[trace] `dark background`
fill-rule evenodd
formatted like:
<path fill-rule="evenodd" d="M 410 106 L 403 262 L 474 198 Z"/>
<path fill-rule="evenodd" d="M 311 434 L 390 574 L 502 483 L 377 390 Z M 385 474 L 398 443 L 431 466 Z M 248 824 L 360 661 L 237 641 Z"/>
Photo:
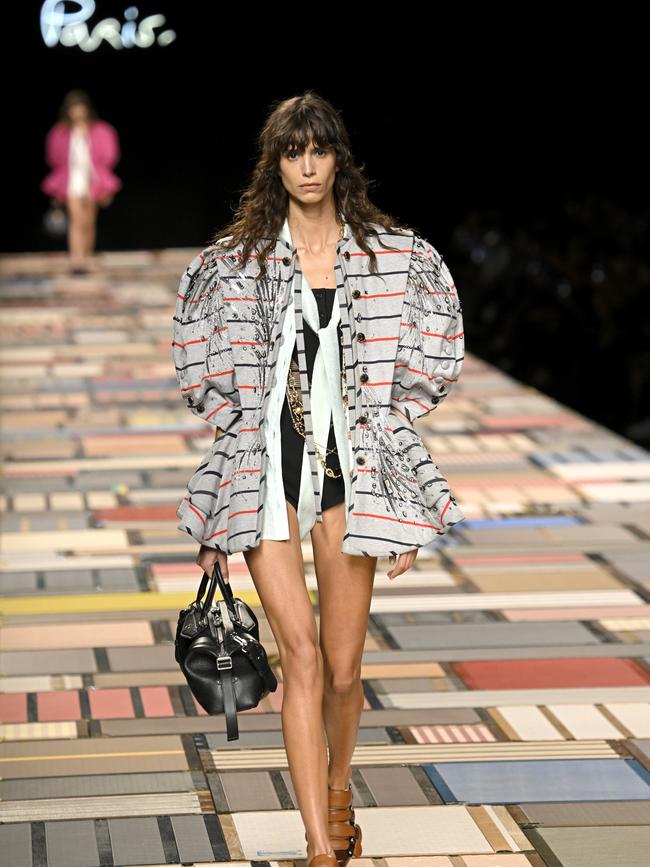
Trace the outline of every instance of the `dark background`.
<path fill-rule="evenodd" d="M 101 117 L 116 126 L 123 155 L 115 170 L 125 185 L 108 209 L 99 211 L 97 250 L 178 247 L 201 248 L 230 217 L 256 160 L 256 137 L 271 102 L 313 88 L 335 104 L 348 128 L 357 162 L 364 163 L 372 200 L 395 218 L 417 228 L 444 256 L 458 285 L 463 307 L 468 351 L 647 447 L 650 442 L 650 339 L 646 299 L 650 281 L 648 226 L 650 222 L 646 116 L 648 78 L 641 22 L 623 14 L 568 21 L 547 6 L 527 9 L 526 20 L 506 15 L 499 18 L 468 6 L 451 20 L 414 6 L 366 7 L 355 16 L 348 7 L 279 5 L 267 10 L 157 1 L 138 4 L 139 18 L 161 12 L 177 38 L 171 45 L 117 50 L 105 44 L 90 54 L 73 47 L 46 48 L 40 35 L 40 3 L 25 3 L 5 20 L 4 103 L 9 159 L 5 182 L 10 213 L 2 237 L 3 252 L 63 249 L 44 234 L 41 221 L 49 200 L 38 187 L 46 172 L 44 140 L 67 89 L 87 88 Z M 125 5 L 99 0 L 89 25 L 112 15 L 122 22 Z"/>

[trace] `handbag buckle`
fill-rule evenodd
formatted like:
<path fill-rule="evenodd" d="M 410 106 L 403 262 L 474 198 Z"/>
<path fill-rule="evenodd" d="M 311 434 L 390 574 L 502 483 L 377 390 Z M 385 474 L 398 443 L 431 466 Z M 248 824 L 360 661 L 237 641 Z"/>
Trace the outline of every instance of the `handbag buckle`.
<path fill-rule="evenodd" d="M 217 657 L 217 669 L 221 670 L 232 669 L 232 658 L 226 654 L 225 656 L 221 656 Z"/>

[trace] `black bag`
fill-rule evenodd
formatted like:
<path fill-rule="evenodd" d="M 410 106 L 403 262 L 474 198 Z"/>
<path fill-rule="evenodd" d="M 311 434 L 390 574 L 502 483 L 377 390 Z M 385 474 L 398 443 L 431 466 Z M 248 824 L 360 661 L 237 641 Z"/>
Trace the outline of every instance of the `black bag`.
<path fill-rule="evenodd" d="M 43 229 L 46 234 L 53 238 L 65 238 L 68 227 L 68 214 L 62 203 L 59 202 L 55 199 L 51 199 L 50 204 L 47 210 L 43 215 L 42 222 Z"/>
<path fill-rule="evenodd" d="M 277 689 L 277 680 L 269 665 L 266 653 L 259 641 L 259 626 L 255 614 L 241 599 L 233 597 L 229 583 L 224 581 L 218 562 L 216 562 L 211 580 L 204 571 L 195 601 L 179 613 L 175 642 L 175 657 L 197 702 L 209 713 L 215 715 L 226 713 L 227 741 L 238 739 L 237 711 L 255 708 L 263 697 Z M 213 605 L 217 583 L 224 598 Z M 210 581 L 205 603 L 200 603 Z"/>

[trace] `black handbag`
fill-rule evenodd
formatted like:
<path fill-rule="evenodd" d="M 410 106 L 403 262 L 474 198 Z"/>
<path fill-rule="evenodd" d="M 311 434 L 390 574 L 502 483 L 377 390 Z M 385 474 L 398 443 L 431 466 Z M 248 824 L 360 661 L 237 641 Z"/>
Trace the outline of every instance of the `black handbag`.
<path fill-rule="evenodd" d="M 238 739 L 237 711 L 255 708 L 263 697 L 277 689 L 277 680 L 269 665 L 266 652 L 259 641 L 259 628 L 257 618 L 249 606 L 239 598 L 234 598 L 229 583 L 224 581 L 218 562 L 216 561 L 211 579 L 204 571 L 195 601 L 179 613 L 175 642 L 175 657 L 196 700 L 210 714 L 226 714 L 227 741 Z M 214 600 L 217 584 L 223 596 L 223 600 Z M 200 604 L 207 587 L 205 603 Z"/>
<path fill-rule="evenodd" d="M 65 237 L 68 227 L 68 217 L 67 212 L 63 205 L 55 199 L 51 199 L 48 209 L 43 215 L 42 222 L 42 226 L 45 233 L 52 238 L 61 238 Z"/>

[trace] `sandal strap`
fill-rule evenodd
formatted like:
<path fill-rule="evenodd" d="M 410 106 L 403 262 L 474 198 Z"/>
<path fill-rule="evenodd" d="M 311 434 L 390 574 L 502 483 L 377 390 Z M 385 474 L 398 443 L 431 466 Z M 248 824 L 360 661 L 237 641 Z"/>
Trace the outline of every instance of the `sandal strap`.
<path fill-rule="evenodd" d="M 328 788 L 328 802 L 331 807 L 340 808 L 348 807 L 352 804 L 353 794 L 351 789 L 341 791 Z"/>
<path fill-rule="evenodd" d="M 360 831 L 356 825 L 355 828 L 355 833 L 345 839 L 345 842 L 342 841 L 338 846 L 335 841 L 330 838 L 331 845 L 337 855 L 337 859 L 342 859 L 346 856 L 351 857 L 353 856 L 357 847 L 357 842 L 360 837 Z"/>
<path fill-rule="evenodd" d="M 344 821 L 354 818 L 354 810 L 349 807 L 342 808 L 332 807 L 328 807 L 328 821 Z"/>
<path fill-rule="evenodd" d="M 349 823 L 337 822 L 328 822 L 328 832 L 330 837 L 343 837 L 347 838 L 355 835 L 355 826 Z"/>

